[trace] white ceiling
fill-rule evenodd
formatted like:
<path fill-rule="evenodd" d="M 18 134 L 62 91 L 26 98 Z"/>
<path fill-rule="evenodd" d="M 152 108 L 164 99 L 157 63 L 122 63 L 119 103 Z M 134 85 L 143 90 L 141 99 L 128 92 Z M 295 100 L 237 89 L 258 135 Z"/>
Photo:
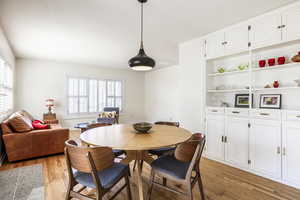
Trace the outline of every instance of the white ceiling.
<path fill-rule="evenodd" d="M 43 59 L 64 62 L 81 63 L 109 67 L 127 67 L 127 60 L 137 54 L 139 42 L 139 20 L 140 8 L 137 0 L 0 0 L 0 21 L 5 31 L 17 57 Z M 177 0 L 150 0 L 145 6 L 145 43 L 147 54 L 157 60 L 159 67 L 178 63 L 177 47 L 178 43 L 189 40 L 276 8 L 295 1 L 294 0 Z"/>

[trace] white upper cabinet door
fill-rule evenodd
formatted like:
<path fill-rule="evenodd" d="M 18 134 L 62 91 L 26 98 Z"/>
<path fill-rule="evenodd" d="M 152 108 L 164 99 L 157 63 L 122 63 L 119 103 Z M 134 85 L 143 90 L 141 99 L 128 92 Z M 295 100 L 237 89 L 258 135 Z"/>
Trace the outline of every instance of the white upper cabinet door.
<path fill-rule="evenodd" d="M 248 118 L 236 117 L 228 117 L 226 120 L 226 130 L 225 135 L 226 133 L 225 155 L 225 160 L 230 163 L 239 167 L 246 168 L 248 167 L 249 151 L 249 130 L 248 126 L 249 120 Z"/>
<path fill-rule="evenodd" d="M 225 121 L 224 116 L 212 115 L 208 115 L 207 117 L 206 134 L 207 138 L 206 147 L 206 155 L 209 157 L 219 160 L 224 160 L 224 144 L 222 141 L 222 137 L 224 137 L 225 133 L 224 134 L 225 126 L 224 128 Z"/>
<path fill-rule="evenodd" d="M 300 153 L 299 149 L 300 145 L 300 126 L 299 122 L 284 122 L 283 125 L 283 180 L 289 183 L 297 186 L 300 187 Z"/>
<path fill-rule="evenodd" d="M 286 10 L 282 14 L 282 22 L 283 28 L 282 26 L 283 40 L 286 41 L 300 39 L 300 30 L 299 26 L 300 12 L 300 5 L 297 6 Z"/>
<path fill-rule="evenodd" d="M 259 119 L 251 120 L 250 137 L 250 152 L 251 168 L 258 173 L 272 178 L 279 179 L 281 178 L 281 125 L 280 121 L 265 120 Z"/>
<path fill-rule="evenodd" d="M 250 38 L 251 46 L 252 48 L 259 47 L 267 45 L 276 43 L 281 41 L 281 27 L 280 29 L 281 23 L 281 16 L 278 14 L 270 14 L 265 16 L 264 16 L 257 19 L 251 23 L 250 22 L 251 26 L 249 34 Z"/>
<path fill-rule="evenodd" d="M 215 32 L 217 33 L 213 33 L 206 38 L 206 54 L 207 58 L 212 58 L 224 56 L 225 51 L 224 46 L 225 39 L 224 36 L 224 32 Z"/>
<path fill-rule="evenodd" d="M 248 30 L 248 25 L 238 25 L 226 30 L 225 33 L 225 55 L 227 55 L 242 52 L 242 51 L 246 51 L 248 48 L 249 37 Z"/>

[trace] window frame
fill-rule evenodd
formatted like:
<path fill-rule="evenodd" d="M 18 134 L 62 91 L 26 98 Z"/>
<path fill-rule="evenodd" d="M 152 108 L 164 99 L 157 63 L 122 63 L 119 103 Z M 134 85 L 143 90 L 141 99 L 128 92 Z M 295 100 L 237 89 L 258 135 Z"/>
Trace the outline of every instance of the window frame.
<path fill-rule="evenodd" d="M 1 119 L 6 116 L 13 111 L 14 105 L 14 68 L 7 62 L 1 57 L 0 58 L 0 62 L 2 62 L 4 66 L 4 73 L 7 67 L 10 71 L 11 75 L 10 80 L 12 82 L 5 84 L 6 83 L 0 84 L 0 88 L 4 90 L 8 91 L 8 93 L 0 93 L 0 96 L 9 96 L 9 92 L 11 94 L 11 98 L 10 107 L 3 111 L 0 110 L 0 119 Z"/>
<path fill-rule="evenodd" d="M 121 108 L 120 113 L 124 113 L 124 96 L 125 98 L 124 91 L 124 87 L 125 89 L 124 83 L 125 81 L 121 79 L 104 79 L 92 77 L 72 76 L 67 76 L 66 83 L 66 108 L 66 112 L 68 116 L 80 116 L 82 115 L 89 116 L 97 114 L 100 112 L 99 95 L 99 82 L 104 80 L 106 85 L 105 88 L 106 95 L 105 100 L 105 105 L 107 105 L 107 101 L 108 97 L 114 97 L 114 105 L 116 102 L 116 98 L 121 98 Z M 86 80 L 87 82 L 86 86 L 87 94 L 87 95 L 83 97 L 87 97 L 87 112 L 79 112 L 80 111 L 79 106 L 80 108 L 79 100 L 81 96 L 80 96 L 78 92 L 78 96 L 70 96 L 69 93 L 69 80 L 71 79 L 82 80 Z M 90 81 L 94 81 L 92 80 L 97 81 L 97 111 L 95 112 L 89 112 L 90 108 Z M 107 96 L 108 87 L 106 83 L 110 81 L 117 82 L 121 82 L 121 96 Z M 71 98 L 72 97 L 77 97 L 78 99 L 78 112 L 75 113 L 70 113 L 69 104 L 69 98 Z"/>

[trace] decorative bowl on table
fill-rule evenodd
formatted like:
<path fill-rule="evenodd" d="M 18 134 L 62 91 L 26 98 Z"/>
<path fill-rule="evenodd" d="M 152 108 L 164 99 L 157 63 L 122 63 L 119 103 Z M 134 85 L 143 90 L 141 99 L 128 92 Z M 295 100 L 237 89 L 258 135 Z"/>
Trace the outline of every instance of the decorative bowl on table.
<path fill-rule="evenodd" d="M 144 122 L 140 122 L 142 123 L 137 123 L 133 124 L 133 128 L 139 133 L 148 133 L 152 127 L 153 125 L 150 123 Z"/>

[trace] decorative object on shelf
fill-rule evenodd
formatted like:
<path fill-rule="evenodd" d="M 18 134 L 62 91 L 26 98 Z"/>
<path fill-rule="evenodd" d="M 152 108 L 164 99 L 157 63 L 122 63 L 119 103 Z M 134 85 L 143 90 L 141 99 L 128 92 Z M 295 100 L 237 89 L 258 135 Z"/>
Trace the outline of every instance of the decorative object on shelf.
<path fill-rule="evenodd" d="M 230 107 L 230 105 L 226 102 L 221 101 L 221 105 L 219 106 L 224 107 Z"/>
<path fill-rule="evenodd" d="M 295 62 L 300 62 L 300 52 L 299 50 L 298 54 L 292 57 L 292 61 Z"/>
<path fill-rule="evenodd" d="M 300 79 L 295 80 L 293 81 L 296 82 L 298 87 L 300 87 Z"/>
<path fill-rule="evenodd" d="M 268 60 L 268 65 L 270 66 L 274 66 L 275 64 L 275 58 L 271 58 L 269 59 Z"/>
<path fill-rule="evenodd" d="M 153 69 L 155 66 L 155 60 L 148 56 L 147 55 L 145 52 L 143 42 L 143 4 L 147 2 L 147 0 L 138 0 L 141 4 L 141 36 L 140 49 L 138 55 L 137 55 L 129 60 L 129 67 L 134 70 L 141 71 L 147 71 Z"/>
<path fill-rule="evenodd" d="M 49 98 L 51 99 L 46 99 L 46 107 L 48 107 L 48 114 L 52 114 L 52 107 L 54 107 L 54 99 L 53 99 Z"/>
<path fill-rule="evenodd" d="M 235 107 L 242 108 L 249 108 L 250 106 L 250 100 L 249 96 L 251 95 L 247 94 L 236 94 L 235 97 Z M 253 93 L 252 95 L 252 105 L 253 103 Z"/>
<path fill-rule="evenodd" d="M 285 64 L 286 59 L 283 55 L 282 57 L 278 57 L 277 61 L 278 65 L 282 65 Z"/>
<path fill-rule="evenodd" d="M 150 129 L 151 129 L 153 125 L 150 123 L 144 122 L 139 123 L 133 124 L 133 128 L 139 133 L 148 133 Z"/>
<path fill-rule="evenodd" d="M 275 88 L 279 88 L 279 85 L 280 87 L 279 81 L 274 81 L 273 86 Z"/>
<path fill-rule="evenodd" d="M 238 68 L 238 70 L 242 71 L 248 69 L 249 67 L 249 65 L 247 64 L 245 65 L 240 65 L 236 68 Z"/>
<path fill-rule="evenodd" d="M 221 67 L 219 68 L 218 69 L 218 73 L 222 73 L 226 72 L 225 68 Z"/>
<path fill-rule="evenodd" d="M 281 96 L 282 98 L 281 94 L 261 94 L 260 97 L 260 108 L 271 109 L 281 109 Z"/>
<path fill-rule="evenodd" d="M 262 68 L 266 66 L 266 60 L 260 60 L 259 63 L 259 67 Z"/>
<path fill-rule="evenodd" d="M 264 88 L 272 88 L 270 84 L 266 84 L 268 85 L 264 86 Z"/>

